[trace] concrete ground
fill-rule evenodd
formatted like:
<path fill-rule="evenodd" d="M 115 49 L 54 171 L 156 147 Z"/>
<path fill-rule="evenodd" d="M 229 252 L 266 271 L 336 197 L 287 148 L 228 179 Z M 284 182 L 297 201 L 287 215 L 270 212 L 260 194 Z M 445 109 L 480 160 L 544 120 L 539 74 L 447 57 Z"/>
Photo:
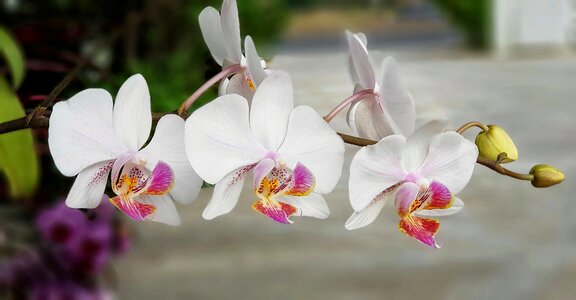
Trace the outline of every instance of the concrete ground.
<path fill-rule="evenodd" d="M 344 223 L 352 211 L 348 201 L 347 187 L 349 162 L 359 148 L 348 145 L 343 175 L 337 188 L 326 197 L 333 215 L 326 220 L 300 218 L 291 226 L 272 223 L 249 208 L 254 196 L 246 185 L 236 210 L 212 221 L 202 220 L 201 213 L 211 196 L 212 188 L 204 188 L 194 204 L 179 207 L 184 225 L 175 228 L 151 223 L 133 225 L 140 240 L 131 254 L 116 263 L 120 299 L 423 299 L 573 299 L 576 292 L 576 192 L 573 179 L 576 175 L 576 84 L 576 60 L 569 58 L 553 58 L 502 60 L 443 49 L 437 51 L 412 48 L 399 48 L 383 52 L 372 51 L 377 67 L 386 54 L 397 57 L 404 83 L 414 93 L 420 125 L 431 118 L 446 119 L 455 127 L 472 120 L 501 125 L 513 137 L 520 152 L 520 161 L 508 165 L 512 170 L 527 171 L 536 163 L 548 163 L 563 169 L 567 179 L 562 185 L 546 189 L 535 189 L 530 184 L 501 176 L 482 166 L 477 166 L 470 184 L 459 196 L 467 204 L 462 212 L 443 221 L 438 239 L 444 246 L 439 250 L 429 249 L 397 231 L 397 217 L 391 205 L 387 205 L 378 219 L 369 227 L 351 232 L 344 229 Z M 296 104 L 309 104 L 323 115 L 351 93 L 352 85 L 347 75 L 346 58 L 343 47 L 342 52 L 285 54 L 275 57 L 269 67 L 288 71 L 294 80 Z M 337 131 L 349 132 L 343 114 L 332 123 Z"/>

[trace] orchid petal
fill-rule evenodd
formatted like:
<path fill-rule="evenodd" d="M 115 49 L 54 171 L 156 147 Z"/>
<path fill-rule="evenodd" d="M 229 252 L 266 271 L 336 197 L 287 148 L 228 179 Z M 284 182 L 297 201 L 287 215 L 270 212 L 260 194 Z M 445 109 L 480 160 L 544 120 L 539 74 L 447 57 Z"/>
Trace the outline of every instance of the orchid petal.
<path fill-rule="evenodd" d="M 222 96 L 227 94 L 227 90 L 230 79 L 226 78 L 224 78 L 224 79 L 220 81 L 220 83 L 218 87 L 218 96 Z"/>
<path fill-rule="evenodd" d="M 181 224 L 181 220 L 175 205 L 171 198 L 168 194 L 159 196 L 141 195 L 135 198 L 135 200 L 143 204 L 148 205 L 153 205 L 156 209 L 150 220 L 156 222 L 162 223 L 173 226 L 178 226 Z"/>
<path fill-rule="evenodd" d="M 253 78 L 252 79 L 255 85 L 259 86 L 261 83 L 268 75 L 264 70 L 262 66 L 261 59 L 258 55 L 256 48 L 252 39 L 250 36 L 245 37 L 244 45 L 247 63 L 247 68 Z"/>
<path fill-rule="evenodd" d="M 288 74 L 284 72 L 279 71 L 273 73 L 262 82 L 256 91 L 253 98 L 250 111 L 250 126 L 255 138 L 267 149 L 271 151 L 277 151 L 283 141 L 286 135 L 290 114 L 293 108 L 293 96 L 292 83 Z"/>
<path fill-rule="evenodd" d="M 171 167 L 167 164 L 165 162 L 159 161 L 156 165 L 151 174 L 146 181 L 146 188 L 142 193 L 149 195 L 163 195 L 169 192 L 173 188 L 175 179 L 174 173 Z"/>
<path fill-rule="evenodd" d="M 372 97 L 371 96 L 367 96 L 362 98 L 361 98 L 351 103 L 347 112 L 346 120 L 348 125 L 355 132 L 357 132 L 356 123 L 356 113 L 358 106 L 359 103 L 368 97 Z M 363 90 L 364 90 L 364 88 L 358 84 L 356 84 L 354 90 L 354 94 L 355 94 Z"/>
<path fill-rule="evenodd" d="M 327 219 L 330 215 L 330 211 L 328 206 L 322 195 L 314 192 L 306 196 L 283 196 L 277 200 L 279 201 L 288 204 L 297 208 L 298 210 L 298 214 L 302 216 L 318 218 L 319 219 Z"/>
<path fill-rule="evenodd" d="M 400 187 L 398 189 L 395 195 L 395 206 L 401 216 L 403 216 L 412 212 L 412 205 L 418 197 L 419 189 L 418 185 L 411 182 L 406 182 Z"/>
<path fill-rule="evenodd" d="M 214 59 L 219 65 L 223 65 L 223 61 L 228 55 L 223 34 L 222 29 L 220 14 L 215 8 L 211 7 L 207 7 L 202 10 L 199 16 L 199 22 L 202 35 L 207 46 L 210 52 Z"/>
<path fill-rule="evenodd" d="M 157 210 L 155 206 L 150 204 L 145 204 L 135 200 L 129 197 L 121 196 L 117 196 L 111 199 L 110 197 L 110 202 L 122 212 L 133 220 L 138 221 L 150 220 Z"/>
<path fill-rule="evenodd" d="M 374 72 L 370 58 L 366 47 L 360 38 L 347 30 L 346 34 L 352 62 L 354 72 L 358 78 L 358 83 L 362 85 L 366 89 L 373 89 L 375 86 L 375 77 Z"/>
<path fill-rule="evenodd" d="M 238 168 L 255 163 L 265 156 L 267 151 L 263 149 L 253 137 L 251 133 L 248 121 L 248 102 L 239 95 L 225 95 L 214 100 L 195 111 L 186 121 L 185 130 L 185 136 L 186 154 L 194 170 L 207 182 L 213 184 L 219 181 L 227 174 Z"/>
<path fill-rule="evenodd" d="M 421 217 L 427 218 L 432 217 L 440 217 L 447 216 L 455 214 L 459 212 L 463 209 L 464 205 L 463 201 L 459 198 L 455 197 L 451 206 L 451 207 L 444 209 L 440 209 L 420 210 L 415 212 L 415 215 Z"/>
<path fill-rule="evenodd" d="M 427 197 L 422 205 L 422 209 L 426 210 L 437 209 L 446 209 L 452 206 L 453 201 L 454 197 L 453 196 L 446 186 L 438 182 L 433 181 L 430 185 L 428 189 L 425 194 Z"/>
<path fill-rule="evenodd" d="M 362 228 L 371 224 L 377 218 L 385 204 L 388 200 L 392 197 L 393 193 L 382 193 L 376 198 L 365 208 L 363 210 L 354 212 L 345 223 L 345 228 L 348 230 L 353 230 Z"/>
<path fill-rule="evenodd" d="M 114 127 L 117 134 L 121 141 L 129 148 L 133 150 L 139 150 L 145 143 L 148 139 L 151 130 L 152 122 L 152 117 L 150 105 L 150 95 L 146 81 L 142 75 L 136 74 L 127 79 L 118 91 L 114 105 Z"/>
<path fill-rule="evenodd" d="M 161 118 L 157 124 L 154 136 L 148 145 L 136 155 L 147 161 L 146 168 L 151 172 L 160 160 L 168 164 L 174 172 L 175 182 L 170 194 L 175 200 L 181 203 L 190 203 L 195 199 L 201 188 L 203 181 L 194 170 L 190 164 L 186 155 L 184 140 L 184 129 L 185 123 L 183 119 L 175 115 L 166 115 Z"/>
<path fill-rule="evenodd" d="M 274 169 L 275 165 L 275 164 L 274 160 L 267 158 L 262 160 L 255 166 L 254 170 L 253 183 L 253 187 L 254 191 L 258 191 L 263 179 Z"/>
<path fill-rule="evenodd" d="M 439 230 L 440 224 L 437 220 L 421 218 L 409 215 L 406 215 L 399 223 L 399 230 L 407 235 L 415 238 L 422 243 L 429 246 L 436 248 L 441 248 L 436 242 L 434 236 Z"/>
<path fill-rule="evenodd" d="M 115 159 L 127 149 L 119 140 L 114 130 L 112 102 L 112 98 L 107 91 L 100 89 L 87 89 L 77 94 L 68 100 L 56 103 L 51 114 L 50 121 L 48 142 L 51 154 L 58 169 L 64 176 L 74 176 L 84 169 L 94 164 Z"/>
<path fill-rule="evenodd" d="M 256 165 L 250 165 L 239 168 L 228 174 L 217 183 L 216 183 L 212 197 L 202 215 L 205 220 L 210 220 L 221 215 L 229 213 L 236 205 L 244 183 L 246 176 Z"/>
<path fill-rule="evenodd" d="M 367 42 L 368 44 L 367 38 L 365 34 L 361 32 L 357 32 L 359 33 L 355 33 L 355 34 L 360 40 L 364 45 L 366 48 L 367 46 Z"/>
<path fill-rule="evenodd" d="M 344 144 L 342 140 L 334 131 L 311 107 L 305 106 L 298 106 L 292 112 L 289 119 L 286 137 L 282 145 L 278 151 L 286 161 L 290 167 L 294 166 L 298 162 L 304 165 L 314 176 L 316 183 L 315 191 L 321 194 L 326 194 L 333 190 L 341 175 L 344 159 Z"/>
<path fill-rule="evenodd" d="M 445 132 L 435 137 L 431 142 L 427 158 L 420 168 L 419 173 L 431 181 L 438 181 L 447 187 L 450 191 L 454 195 L 460 192 L 466 185 L 472 176 L 478 154 L 478 150 L 474 143 L 466 139 L 456 132 Z"/>
<path fill-rule="evenodd" d="M 409 136 L 414 130 L 415 126 L 416 114 L 414 101 L 410 94 L 402 87 L 397 75 L 397 63 L 393 58 L 389 57 L 383 61 L 382 68 L 382 79 L 380 92 L 384 100 L 383 109 L 387 111 L 400 131 L 395 133 L 400 133 L 405 136 Z"/>
<path fill-rule="evenodd" d="M 250 103 L 254 96 L 254 92 L 249 85 L 246 78 L 244 73 L 239 73 L 232 76 L 226 86 L 226 90 L 225 94 L 236 94 L 242 96 L 247 99 L 249 103 Z"/>
<path fill-rule="evenodd" d="M 439 121 L 430 121 L 416 130 L 413 134 L 408 137 L 406 145 L 403 150 L 402 157 L 402 162 L 405 169 L 409 172 L 416 171 L 422 164 L 427 157 L 430 144 L 433 138 L 442 132 L 445 126 L 445 122 Z"/>
<path fill-rule="evenodd" d="M 351 108 L 353 111 L 353 119 L 356 131 L 360 137 L 376 140 L 380 140 L 384 137 L 395 134 L 401 134 L 400 130 L 390 115 L 386 110 L 382 110 L 376 96 L 369 96 L 358 102 Z"/>
<path fill-rule="evenodd" d="M 243 55 L 242 57 L 241 45 L 240 26 L 237 5 L 235 0 L 224 0 L 221 9 L 221 17 L 222 31 L 225 43 L 231 62 L 238 64 L 242 61 Z"/>
<path fill-rule="evenodd" d="M 309 195 L 314 190 L 315 186 L 315 178 L 311 171 L 302 164 L 298 162 L 295 167 L 292 174 L 292 180 L 291 187 L 287 192 L 286 190 L 286 195 L 296 196 L 300 196 L 300 197 Z"/>
<path fill-rule="evenodd" d="M 101 202 L 105 189 L 109 173 L 112 167 L 113 161 L 104 161 L 106 162 L 97 163 L 81 171 L 78 175 L 66 199 L 66 206 L 73 208 L 96 208 Z"/>
<path fill-rule="evenodd" d="M 397 135 L 384 138 L 374 145 L 364 147 L 358 151 L 352 160 L 350 167 L 349 194 L 352 207 L 357 213 L 364 209 L 382 192 L 393 187 L 399 183 L 404 179 L 406 173 L 402 167 L 401 162 L 401 151 L 406 142 L 405 137 Z"/>
<path fill-rule="evenodd" d="M 280 202 L 266 198 L 253 202 L 252 209 L 264 215 L 270 219 L 280 223 L 287 224 L 291 224 L 294 222 L 288 218 L 297 213 L 297 208 L 291 205 L 286 203 Z"/>

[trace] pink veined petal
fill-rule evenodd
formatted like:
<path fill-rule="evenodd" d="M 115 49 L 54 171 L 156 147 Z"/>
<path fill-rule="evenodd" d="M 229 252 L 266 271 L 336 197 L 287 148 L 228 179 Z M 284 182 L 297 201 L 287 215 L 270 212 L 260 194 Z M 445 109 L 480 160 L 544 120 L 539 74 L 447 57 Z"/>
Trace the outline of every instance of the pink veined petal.
<path fill-rule="evenodd" d="M 412 237 L 424 244 L 436 248 L 441 248 L 436 242 L 434 236 L 439 231 L 440 224 L 437 220 L 421 218 L 415 216 L 407 215 L 400 220 L 399 227 L 400 231 L 411 237 Z"/>
<path fill-rule="evenodd" d="M 420 217 L 429 218 L 449 216 L 455 214 L 459 212 L 463 209 L 464 205 L 463 201 L 460 199 L 456 197 L 455 196 L 452 204 L 449 208 L 441 209 L 437 209 L 421 210 L 417 211 L 413 214 Z"/>
<path fill-rule="evenodd" d="M 239 95 L 247 99 L 249 104 L 253 100 L 254 92 L 249 85 L 245 76 L 245 73 L 240 73 L 236 74 L 230 78 L 226 87 L 226 94 L 234 94 Z"/>
<path fill-rule="evenodd" d="M 374 72 L 370 58 L 367 50 L 361 39 L 359 37 L 348 31 L 346 31 L 347 39 L 354 72 L 353 73 L 358 79 L 358 83 L 367 89 L 373 89 L 375 86 L 375 77 Z"/>
<path fill-rule="evenodd" d="M 445 126 L 445 122 L 439 121 L 430 121 L 416 130 L 413 134 L 408 137 L 406 145 L 403 150 L 402 161 L 404 168 L 409 172 L 415 171 L 422 165 L 428 154 L 428 150 L 432 139 L 437 135 L 441 133 Z"/>
<path fill-rule="evenodd" d="M 452 206 L 453 201 L 454 197 L 448 189 L 447 187 L 438 182 L 433 181 L 424 195 L 426 196 L 426 199 L 422 199 L 423 201 L 421 209 L 425 210 L 440 209 L 446 209 Z"/>
<path fill-rule="evenodd" d="M 250 110 L 250 127 L 255 138 L 269 151 L 277 151 L 285 138 L 288 125 L 288 121 L 293 107 L 293 96 L 292 83 L 288 74 L 282 71 L 278 71 L 271 74 L 262 82 L 256 91 L 253 98 Z"/>
<path fill-rule="evenodd" d="M 170 195 L 168 194 L 158 196 L 146 195 L 141 195 L 135 198 L 135 200 L 147 205 L 153 205 L 156 209 L 154 213 L 149 220 L 173 226 L 178 226 L 181 224 L 181 220 L 175 205 Z"/>
<path fill-rule="evenodd" d="M 174 173 L 175 179 L 174 185 L 169 194 L 177 201 L 181 203 L 190 203 L 195 199 L 201 188 L 203 181 L 194 170 L 190 164 L 186 155 L 184 141 L 184 120 L 178 116 L 174 115 L 166 115 L 161 118 L 157 124 L 154 136 L 148 145 L 136 155 L 147 161 L 146 168 L 151 172 L 159 161 L 163 161 L 171 167 Z"/>
<path fill-rule="evenodd" d="M 354 116 L 355 128 L 361 138 L 362 137 L 375 140 L 379 140 L 387 136 L 395 134 L 401 134 L 401 132 L 386 109 L 383 111 L 376 96 L 365 98 L 354 105 Z"/>
<path fill-rule="evenodd" d="M 229 55 L 229 59 L 234 63 L 238 64 L 242 62 L 242 58 L 240 28 L 237 5 L 235 0 L 224 0 L 222 5 L 221 12 L 221 18 L 222 30 L 226 48 Z"/>
<path fill-rule="evenodd" d="M 406 174 L 401 164 L 401 152 L 407 140 L 402 136 L 395 135 L 384 138 L 374 145 L 364 147 L 358 151 L 352 160 L 350 167 L 349 194 L 352 207 L 357 212 L 361 211 L 369 205 L 373 200 L 377 196 L 382 192 L 394 186 L 403 180 Z"/>
<path fill-rule="evenodd" d="M 85 169 L 79 173 L 66 199 L 66 206 L 73 208 L 95 208 L 100 204 L 103 196 L 110 171 L 112 167 L 113 161 L 104 161 L 106 162 L 97 163 Z"/>
<path fill-rule="evenodd" d="M 268 75 L 264 70 L 262 66 L 261 59 L 258 55 L 256 48 L 252 39 L 250 36 L 245 36 L 245 51 L 247 63 L 247 67 L 249 71 L 253 78 L 252 79 L 255 86 L 259 86 L 261 83 Z"/>
<path fill-rule="evenodd" d="M 64 176 L 73 176 L 92 165 L 106 161 L 113 160 L 128 149 L 120 141 L 114 130 L 112 102 L 112 98 L 107 91 L 100 89 L 87 89 L 77 94 L 68 100 L 60 102 L 55 104 L 51 116 L 50 121 L 48 142 L 51 154 L 58 169 Z"/>
<path fill-rule="evenodd" d="M 267 158 L 262 160 L 254 167 L 253 186 L 253 190 L 256 191 L 258 190 L 260 186 L 263 179 L 274 169 L 275 165 L 275 164 L 274 160 Z"/>
<path fill-rule="evenodd" d="M 292 177 L 292 181 L 290 189 L 285 192 L 286 195 L 297 196 L 306 196 L 313 192 L 315 185 L 315 178 L 311 171 L 298 161 L 293 171 Z"/>
<path fill-rule="evenodd" d="M 466 139 L 456 132 L 445 132 L 432 139 L 427 158 L 419 169 L 419 173 L 431 181 L 436 181 L 440 182 L 448 188 L 454 195 L 460 192 L 466 186 L 472 175 L 478 154 L 478 150 L 474 143 Z"/>
<path fill-rule="evenodd" d="M 136 201 L 130 197 L 122 196 L 117 196 L 113 198 L 110 198 L 110 202 L 126 215 L 132 219 L 136 221 L 150 220 L 156 211 L 156 207 L 154 205 L 142 203 Z"/>
<path fill-rule="evenodd" d="M 396 133 L 406 136 L 411 135 L 415 128 L 416 114 L 414 101 L 410 94 L 404 89 L 399 81 L 397 74 L 397 63 L 393 58 L 387 57 L 383 62 L 382 67 L 381 94 L 384 100 L 383 109 L 386 110 L 400 131 Z"/>
<path fill-rule="evenodd" d="M 367 207 L 360 211 L 354 212 L 345 223 L 345 228 L 348 230 L 353 230 L 362 228 L 367 226 L 371 224 L 377 218 L 385 204 L 395 194 L 392 192 L 388 192 L 386 193 L 382 193 L 375 198 Z"/>
<path fill-rule="evenodd" d="M 197 109 L 186 121 L 185 130 L 185 143 L 187 156 L 192 166 L 199 176 L 209 183 L 214 184 L 233 171 L 244 166 L 253 164 L 261 160 L 268 152 L 252 137 L 248 121 L 248 102 L 239 95 L 224 95 Z"/>
<path fill-rule="evenodd" d="M 281 202 L 276 201 L 268 198 L 264 198 L 253 203 L 252 208 L 256 211 L 264 215 L 270 219 L 280 223 L 287 224 L 291 224 L 294 222 L 288 218 L 297 214 L 297 208 L 289 204 Z"/>
<path fill-rule="evenodd" d="M 212 197 L 202 215 L 205 220 L 210 220 L 221 215 L 229 213 L 236 205 L 246 177 L 256 165 L 245 166 L 239 168 L 228 174 L 217 183 L 216 183 Z"/>
<path fill-rule="evenodd" d="M 402 217 L 412 212 L 412 206 L 415 201 L 418 197 L 419 191 L 419 186 L 411 182 L 406 182 L 396 191 L 395 200 L 395 206 L 398 211 L 399 215 Z"/>
<path fill-rule="evenodd" d="M 147 83 L 142 75 L 136 74 L 126 80 L 118 92 L 114 105 L 114 127 L 117 134 L 121 141 L 129 148 L 136 151 L 142 147 L 148 139 L 151 130 L 152 122 L 152 117 L 150 105 L 150 96 Z"/>
<path fill-rule="evenodd" d="M 278 198 L 278 202 L 282 202 L 297 208 L 297 212 L 296 215 L 316 218 L 321 219 L 327 219 L 330 215 L 330 211 L 328 206 L 322 195 L 313 192 L 306 196 L 291 196 L 285 195 Z"/>
<path fill-rule="evenodd" d="M 305 166 L 313 174 L 316 183 L 315 187 L 315 191 L 321 194 L 329 193 L 335 186 L 340 178 L 344 161 L 344 144 L 342 140 L 336 133 L 311 107 L 305 106 L 298 106 L 291 113 L 288 125 L 286 137 L 283 143 L 278 151 L 285 160 L 289 167 L 293 167 L 299 162 Z"/>
<path fill-rule="evenodd" d="M 143 193 L 149 195 L 162 195 L 168 193 L 172 189 L 174 185 L 175 179 L 174 173 L 171 167 L 167 164 L 161 161 L 159 161 L 156 165 L 151 174 L 146 181 L 146 187 Z"/>
<path fill-rule="evenodd" d="M 220 16 L 220 14 L 215 8 L 211 7 L 207 7 L 202 10 L 199 16 L 199 22 L 202 35 L 207 46 L 211 54 L 217 63 L 222 66 L 224 58 L 228 56 L 228 53 L 225 44 Z"/>

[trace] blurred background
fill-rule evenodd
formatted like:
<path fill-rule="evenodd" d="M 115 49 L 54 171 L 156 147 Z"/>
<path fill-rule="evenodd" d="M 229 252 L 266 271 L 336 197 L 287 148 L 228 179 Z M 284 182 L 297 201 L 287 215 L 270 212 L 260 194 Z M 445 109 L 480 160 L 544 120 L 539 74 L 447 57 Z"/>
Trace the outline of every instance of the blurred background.
<path fill-rule="evenodd" d="M 479 165 L 468 187 L 459 196 L 467 205 L 461 213 L 443 221 L 438 237 L 444 248 L 432 251 L 397 231 L 397 217 L 390 204 L 370 227 L 350 232 L 342 226 L 352 212 L 347 197 L 348 164 L 358 148 L 347 145 L 346 164 L 338 187 L 326 197 L 333 215 L 327 220 L 298 218 L 293 226 L 274 224 L 249 209 L 254 196 L 246 187 L 234 212 L 209 222 L 200 216 L 214 188 L 204 187 L 195 203 L 179 207 L 184 225 L 175 228 L 153 223 L 135 223 L 104 204 L 98 212 L 71 210 L 62 205 L 73 179 L 62 176 L 55 168 L 47 148 L 47 129 L 35 129 L 0 135 L 0 299 L 159 299 L 417 299 L 573 299 L 576 292 L 576 212 L 574 178 L 576 174 L 576 121 L 576 92 L 575 25 L 576 1 L 562 0 L 238 0 L 242 36 L 252 35 L 269 68 L 288 71 L 294 82 L 296 104 L 312 105 L 322 116 L 353 92 L 347 69 L 347 50 L 343 30 L 366 32 L 375 69 L 387 55 L 397 58 L 402 82 L 414 94 L 420 125 L 431 119 L 446 119 L 455 129 L 467 121 L 477 120 L 505 128 L 519 148 L 520 159 L 508 167 L 526 173 L 536 163 L 548 163 L 563 170 L 567 179 L 562 185 L 537 190 L 528 183 L 505 178 Z M 30 1 L 2 0 L 0 4 L 0 122 L 19 118 L 38 105 L 63 78 L 81 64 L 83 68 L 57 99 L 65 99 L 87 87 L 103 87 L 114 93 L 129 75 L 142 72 L 150 87 L 154 112 L 172 112 L 200 85 L 219 71 L 202 39 L 196 17 L 205 6 L 221 7 L 220 0 L 91 1 L 85 0 Z M 351 133 L 342 115 L 331 123 L 337 131 Z M 198 106 L 217 96 L 215 89 L 204 95 Z"/>

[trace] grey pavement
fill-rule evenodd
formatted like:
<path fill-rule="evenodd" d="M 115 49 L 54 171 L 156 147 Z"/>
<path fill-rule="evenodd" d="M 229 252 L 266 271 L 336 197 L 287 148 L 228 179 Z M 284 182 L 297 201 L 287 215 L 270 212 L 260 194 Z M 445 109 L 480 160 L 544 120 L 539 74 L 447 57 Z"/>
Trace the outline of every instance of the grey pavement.
<path fill-rule="evenodd" d="M 235 211 L 211 221 L 202 220 L 201 213 L 211 196 L 212 188 L 204 188 L 193 205 L 179 206 L 184 225 L 174 228 L 154 223 L 134 224 L 139 240 L 132 253 L 115 264 L 118 278 L 120 299 L 418 299 L 574 299 L 576 292 L 576 193 L 573 179 L 576 175 L 576 82 L 576 61 L 570 57 L 504 60 L 457 51 L 399 48 L 383 52 L 371 51 L 378 66 L 386 54 L 397 57 L 404 83 L 412 92 L 416 100 L 419 125 L 430 119 L 447 119 L 454 128 L 471 120 L 500 125 L 513 137 L 520 152 L 520 160 L 507 166 L 518 171 L 527 171 L 535 163 L 548 163 L 563 169 L 567 179 L 563 184 L 549 189 L 535 189 L 530 184 L 501 176 L 482 166 L 477 166 L 470 184 L 459 196 L 467 204 L 461 213 L 443 220 L 438 239 L 444 247 L 439 250 L 430 249 L 403 235 L 397 229 L 398 218 L 391 204 L 387 205 L 378 219 L 369 227 L 351 232 L 344 229 L 344 223 L 352 211 L 347 196 L 348 166 L 358 147 L 348 146 L 343 175 L 337 187 L 327 198 L 333 215 L 327 220 L 300 218 L 291 226 L 272 223 L 249 208 L 254 196 L 246 185 Z M 269 67 L 288 71 L 294 80 L 296 104 L 308 104 L 324 114 L 350 94 L 352 86 L 347 74 L 345 52 L 284 54 L 275 57 Z M 350 133 L 342 114 L 332 124 L 336 130 Z"/>

